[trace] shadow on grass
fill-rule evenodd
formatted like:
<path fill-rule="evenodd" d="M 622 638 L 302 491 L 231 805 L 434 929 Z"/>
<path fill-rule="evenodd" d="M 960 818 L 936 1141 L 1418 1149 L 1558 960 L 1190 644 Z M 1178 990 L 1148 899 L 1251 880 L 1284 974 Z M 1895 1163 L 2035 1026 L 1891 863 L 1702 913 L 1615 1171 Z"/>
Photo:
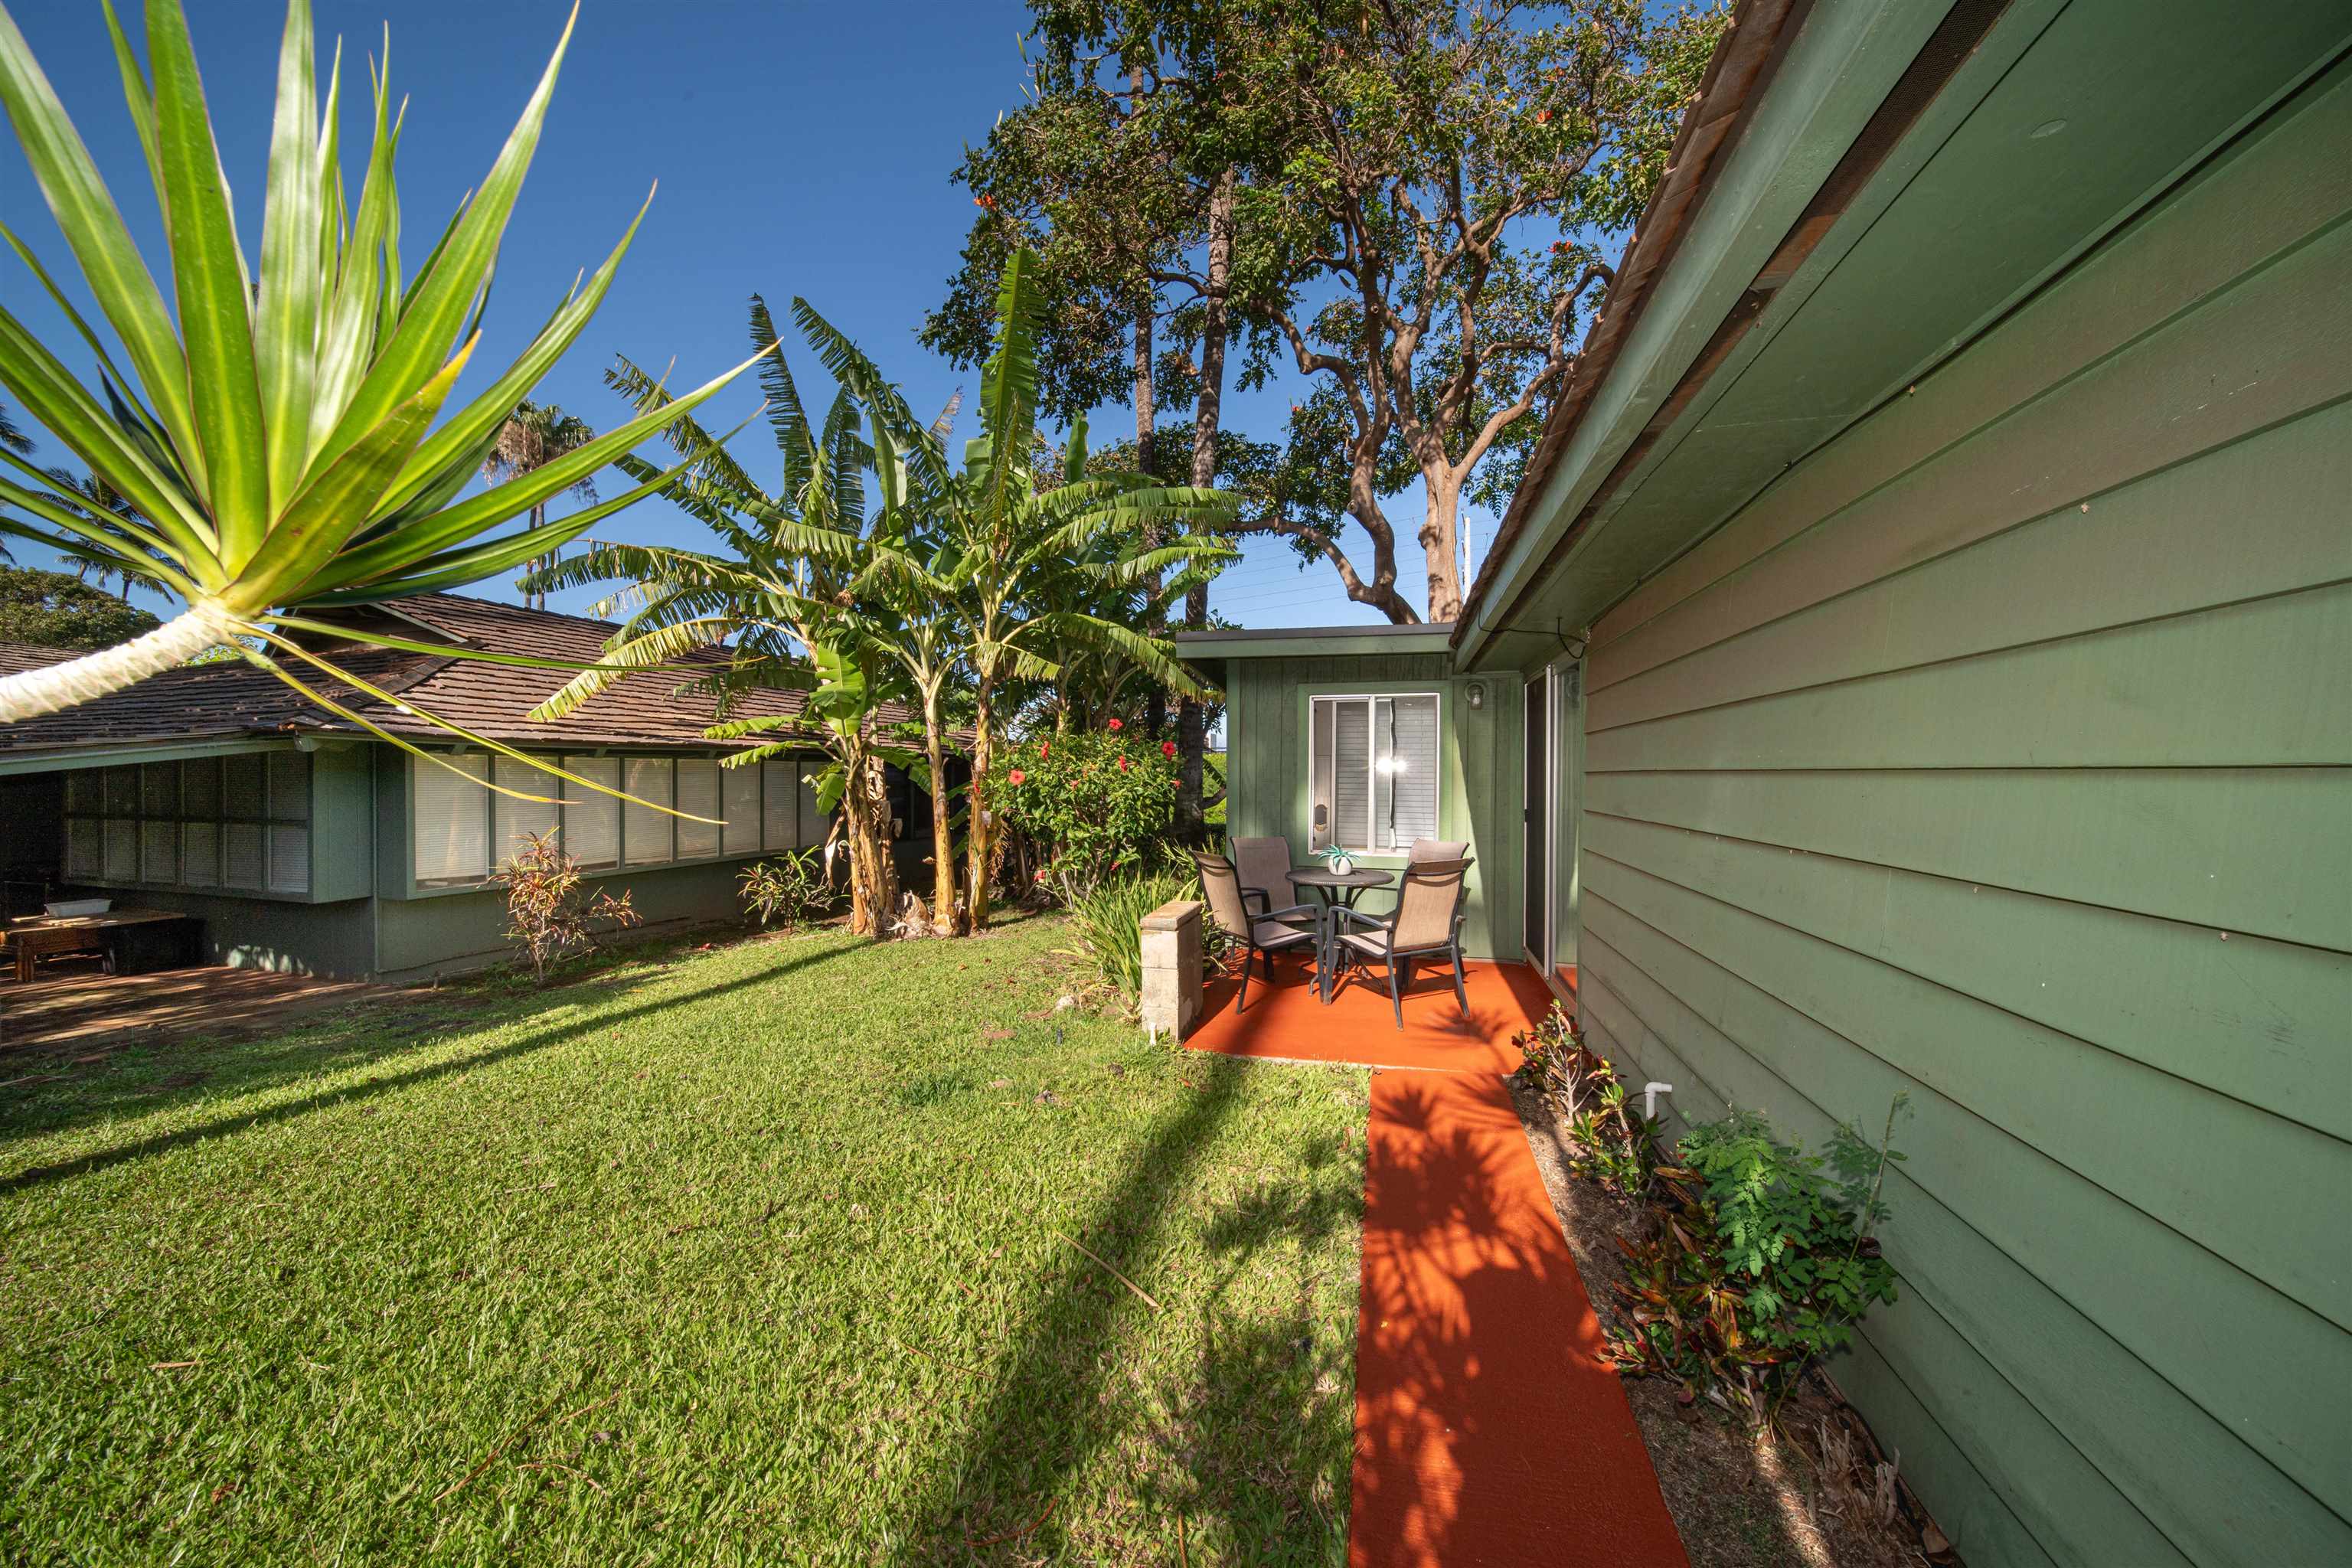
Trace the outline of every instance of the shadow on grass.
<path fill-rule="evenodd" d="M 1052 1500 L 1094 1450 L 1116 1435 L 1099 1398 L 1101 1377 L 1123 1326 L 1148 1308 L 1125 1290 L 1104 1294 L 1100 1272 L 1078 1258 L 1037 1300 L 997 1364 L 992 1389 L 956 1454 L 943 1456 L 931 1486 L 915 1500 L 898 1534 L 919 1544 L 922 1561 L 967 1563 L 994 1545 L 1027 1557 L 1055 1554 L 1069 1544 L 1056 1508 L 1030 1528 L 1022 1528 Z M 1114 1191 L 1075 1236 L 1109 1266 L 1134 1279 L 1166 1226 L 1170 1202 L 1233 1109 L 1248 1066 L 1220 1059 L 1200 1068 L 1201 1088 L 1154 1129 Z"/>
<path fill-rule="evenodd" d="M 0 1180 L 0 1193 L 20 1191 L 159 1154 L 179 1146 L 273 1124 L 502 1062 L 676 1007 L 696 1004 L 768 982 L 860 949 L 842 946 L 798 956 L 786 963 L 714 985 L 668 995 L 615 1012 L 593 1012 L 566 1025 L 465 1056 L 404 1070 L 239 1115 L 225 1117 L 51 1164 L 32 1166 Z M 420 1048 L 417 1041 L 407 1040 L 348 1054 L 324 1069 L 314 1056 L 299 1058 L 301 1075 L 341 1069 Z M 271 1073 L 258 1085 L 242 1080 L 221 1086 L 242 1093 L 292 1074 Z"/>

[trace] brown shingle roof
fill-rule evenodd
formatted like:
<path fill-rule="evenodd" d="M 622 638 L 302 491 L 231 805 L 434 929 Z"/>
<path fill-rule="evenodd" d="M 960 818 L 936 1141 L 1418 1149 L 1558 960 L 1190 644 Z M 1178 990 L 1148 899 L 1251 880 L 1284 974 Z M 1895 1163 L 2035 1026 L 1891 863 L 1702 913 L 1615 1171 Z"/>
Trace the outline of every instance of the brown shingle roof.
<path fill-rule="evenodd" d="M 0 641 L 0 675 L 14 674 L 65 661 L 78 656 L 76 651 L 13 641 Z"/>
<path fill-rule="evenodd" d="M 680 692 L 681 677 L 667 672 L 629 677 L 563 719 L 545 723 L 530 721 L 528 711 L 566 682 L 570 673 L 351 644 L 327 647 L 331 639 L 312 637 L 313 650 L 397 700 L 390 702 L 328 679 L 295 659 L 283 660 L 297 676 L 386 731 L 405 736 L 443 738 L 420 710 L 508 743 L 708 747 L 701 731 L 717 720 L 714 698 Z M 287 732 L 363 733 L 362 727 L 312 702 L 268 673 L 242 662 L 183 667 L 65 711 L 0 726 L 0 752 Z M 411 625 L 387 625 L 373 612 L 322 613 L 314 619 L 374 624 L 414 641 L 588 661 L 597 658 L 615 623 L 445 594 L 414 596 L 385 606 Z M 806 700 L 800 692 L 755 693 L 739 701 L 730 717 L 799 713 Z M 894 723 L 910 715 L 893 707 L 882 718 Z"/>

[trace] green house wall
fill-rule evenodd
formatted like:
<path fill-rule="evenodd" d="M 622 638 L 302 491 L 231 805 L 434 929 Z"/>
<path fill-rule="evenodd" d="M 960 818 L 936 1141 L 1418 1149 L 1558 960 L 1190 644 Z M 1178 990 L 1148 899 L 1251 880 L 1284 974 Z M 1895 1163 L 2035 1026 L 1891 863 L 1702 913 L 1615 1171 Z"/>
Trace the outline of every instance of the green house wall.
<path fill-rule="evenodd" d="M 1913 389 L 1814 452 L 1596 622 L 1587 662 L 1580 1002 L 1591 1041 L 1644 1079 L 1670 1080 L 1677 1119 L 1753 1106 L 1811 1144 L 1846 1117 L 1875 1130 L 1897 1093 L 1910 1096 L 1885 1242 L 1903 1289 L 1833 1369 L 1971 1563 L 2352 1563 L 2352 86 L 2339 64 Z M 1297 795 L 1279 746 L 1244 798 Z"/>
<path fill-rule="evenodd" d="M 1474 956 L 1518 958 L 1521 947 L 1520 681 L 1512 674 L 1456 678 L 1444 654 L 1364 655 L 1308 658 L 1235 658 L 1225 670 L 1229 832 L 1235 837 L 1284 837 L 1302 864 L 1310 840 L 1307 705 L 1312 695 L 1388 690 L 1435 690 L 1441 694 L 1441 826 L 1443 836 L 1472 844 L 1465 950 Z M 1400 858 L 1368 856 L 1359 859 L 1375 868 L 1402 865 Z M 1481 706 L 1471 707 L 1469 688 L 1482 688 Z"/>

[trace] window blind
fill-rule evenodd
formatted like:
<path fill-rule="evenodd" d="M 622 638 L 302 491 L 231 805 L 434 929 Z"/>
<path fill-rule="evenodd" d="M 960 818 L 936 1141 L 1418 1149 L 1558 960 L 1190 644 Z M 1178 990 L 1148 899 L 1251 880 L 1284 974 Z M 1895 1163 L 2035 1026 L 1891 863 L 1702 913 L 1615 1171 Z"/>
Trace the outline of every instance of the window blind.
<path fill-rule="evenodd" d="M 687 815 L 675 821 L 677 853 L 679 859 L 716 856 L 720 848 L 721 828 L 718 821 L 696 821 L 692 817 L 718 818 L 721 816 L 718 762 L 710 758 L 681 758 L 676 763 L 677 808 Z"/>
<path fill-rule="evenodd" d="M 634 799 L 623 804 L 624 852 L 628 865 L 661 863 L 672 858 L 672 816 L 654 807 L 673 803 L 672 767 L 669 759 L 629 758 L 625 766 L 625 793 Z"/>
<path fill-rule="evenodd" d="M 757 763 L 741 766 L 720 769 L 725 824 L 723 840 L 725 852 L 730 855 L 758 851 L 762 837 L 762 767 Z"/>
<path fill-rule="evenodd" d="M 1383 854 L 1407 852 L 1415 838 L 1436 837 L 1440 831 L 1440 700 L 1434 692 L 1310 698 L 1310 847 L 1331 847 Z"/>
<path fill-rule="evenodd" d="M 569 781 L 562 784 L 565 800 L 563 838 L 565 847 L 584 868 L 604 869 L 617 865 L 620 803 L 613 796 Z M 619 760 L 610 757 L 568 756 L 562 760 L 567 772 L 610 789 L 619 787 Z"/>
<path fill-rule="evenodd" d="M 412 805 L 415 879 L 421 886 L 480 880 L 488 873 L 488 795 L 483 785 L 488 777 L 486 756 L 458 755 L 441 759 L 448 767 L 417 761 L 412 768 Z"/>
<path fill-rule="evenodd" d="M 526 800 L 498 795 L 491 803 L 498 827 L 498 862 L 503 864 L 526 848 L 530 837 L 555 835 L 561 829 L 562 807 L 554 800 Z M 558 795 L 563 782 L 530 763 L 502 756 L 493 759 L 495 782 L 502 788 L 541 796 Z"/>

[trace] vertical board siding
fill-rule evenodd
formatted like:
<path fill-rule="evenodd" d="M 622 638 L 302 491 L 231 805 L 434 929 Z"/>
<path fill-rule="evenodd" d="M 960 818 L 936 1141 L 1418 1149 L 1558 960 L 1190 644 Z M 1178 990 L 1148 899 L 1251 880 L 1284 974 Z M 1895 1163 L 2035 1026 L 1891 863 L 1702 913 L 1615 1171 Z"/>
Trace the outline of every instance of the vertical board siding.
<path fill-rule="evenodd" d="M 1595 1042 L 1670 1082 L 1678 1120 L 1752 1105 L 1811 1143 L 1844 1118 L 1874 1128 L 1895 1092 L 1911 1097 L 1885 1243 L 1906 1290 L 1836 1369 L 1971 1562 L 2298 1563 L 2352 1560 L 2352 1237 L 2343 1219 L 2352 1167 L 2352 72 L 2337 67 L 1932 374 L 1805 460 L 1601 618 L 1588 662 L 1582 1006 Z"/>
<path fill-rule="evenodd" d="M 1505 673 L 1457 679 L 1444 653 L 1349 657 L 1236 659 L 1226 677 L 1228 749 L 1228 832 L 1235 837 L 1284 837 L 1303 861 L 1308 841 L 1306 707 L 1309 695 L 1393 688 L 1442 693 L 1441 813 L 1443 837 L 1470 840 L 1475 864 L 1471 874 L 1464 946 L 1473 956 L 1517 959 L 1521 952 L 1517 714 L 1520 693 L 1517 676 Z M 1475 682 L 1486 689 L 1484 707 L 1471 710 L 1466 689 Z"/>

